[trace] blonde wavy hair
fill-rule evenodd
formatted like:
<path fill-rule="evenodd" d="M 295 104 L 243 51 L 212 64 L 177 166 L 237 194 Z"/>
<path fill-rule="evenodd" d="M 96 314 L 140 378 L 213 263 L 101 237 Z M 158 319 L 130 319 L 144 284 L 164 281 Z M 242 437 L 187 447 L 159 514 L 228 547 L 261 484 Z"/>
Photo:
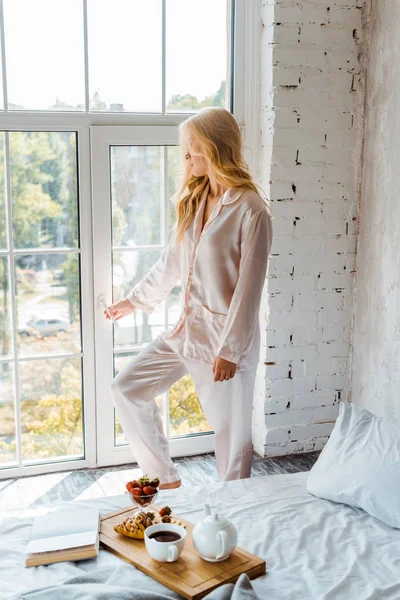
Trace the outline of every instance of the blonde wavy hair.
<path fill-rule="evenodd" d="M 175 205 L 176 217 L 174 243 L 181 244 L 184 233 L 194 219 L 202 195 L 208 185 L 209 179 L 208 175 L 198 176 L 193 175 L 189 162 L 185 160 L 190 143 L 192 147 L 191 155 L 202 156 L 210 166 L 216 181 L 228 189 L 233 187 L 251 189 L 261 196 L 258 191 L 260 187 L 253 182 L 248 166 L 242 155 L 242 138 L 240 129 L 234 116 L 227 110 L 221 107 L 206 107 L 184 121 L 178 126 L 181 155 L 181 162 L 177 170 L 177 192 L 173 195 L 172 200 Z M 262 197 L 267 207 L 271 211 L 267 201 Z"/>

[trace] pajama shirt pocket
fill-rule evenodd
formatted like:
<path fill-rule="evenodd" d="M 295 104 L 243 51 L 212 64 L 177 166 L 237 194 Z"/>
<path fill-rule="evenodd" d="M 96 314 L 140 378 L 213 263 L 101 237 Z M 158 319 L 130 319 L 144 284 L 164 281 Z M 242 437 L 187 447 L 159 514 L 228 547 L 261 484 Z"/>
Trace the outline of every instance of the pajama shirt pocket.
<path fill-rule="evenodd" d="M 207 318 L 211 320 L 215 320 L 217 317 L 223 325 L 224 324 L 227 316 L 226 314 L 213 311 L 206 305 L 202 305 L 203 312 L 205 316 L 205 318 Z"/>
<path fill-rule="evenodd" d="M 209 338 L 210 344 L 212 348 L 214 359 L 217 357 L 216 353 L 220 343 L 220 339 L 227 316 L 226 314 L 211 311 L 208 306 L 202 304 L 202 313 L 206 330 Z"/>

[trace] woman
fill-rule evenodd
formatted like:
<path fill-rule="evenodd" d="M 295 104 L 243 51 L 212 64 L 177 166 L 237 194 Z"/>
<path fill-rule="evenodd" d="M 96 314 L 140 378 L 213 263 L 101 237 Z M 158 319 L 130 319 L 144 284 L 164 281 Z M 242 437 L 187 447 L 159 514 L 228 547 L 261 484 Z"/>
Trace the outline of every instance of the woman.
<path fill-rule="evenodd" d="M 272 223 L 267 204 L 258 193 L 242 155 L 241 133 L 236 121 L 230 112 L 222 108 L 205 108 L 179 125 L 180 147 L 186 164 L 180 188 L 174 197 L 177 218 L 169 244 L 153 267 L 134 287 L 125 298 L 111 305 L 108 310 L 116 321 L 138 308 L 150 314 L 180 279 L 183 289 L 181 300 L 181 316 L 174 326 L 162 333 L 134 358 L 113 380 L 111 386 L 112 398 L 126 438 L 141 469 L 146 473 L 160 478 L 162 489 L 179 487 L 181 483 L 179 473 L 171 459 L 155 397 L 167 390 L 187 372 L 191 374 L 204 412 L 215 434 L 215 452 L 218 472 L 221 480 L 250 477 L 252 457 L 252 402 L 260 344 L 259 310 L 272 240 Z"/>

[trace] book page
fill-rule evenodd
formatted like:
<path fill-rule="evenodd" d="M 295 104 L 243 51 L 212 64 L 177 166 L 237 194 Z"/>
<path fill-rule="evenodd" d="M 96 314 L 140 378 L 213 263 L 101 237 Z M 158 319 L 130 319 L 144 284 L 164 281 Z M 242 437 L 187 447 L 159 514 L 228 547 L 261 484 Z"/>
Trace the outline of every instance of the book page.
<path fill-rule="evenodd" d="M 94 544 L 96 543 L 98 537 L 100 517 L 99 509 L 83 507 L 69 507 L 56 510 L 48 514 L 38 516 L 34 518 L 30 541 L 25 552 L 29 553 L 51 551 Z"/>
<path fill-rule="evenodd" d="M 52 537 L 36 540 L 31 540 L 27 546 L 26 553 L 29 554 L 47 552 L 75 548 L 79 548 L 83 546 L 95 546 L 97 533 L 93 532 L 85 532 L 87 533 L 71 534 L 63 536 Z"/>

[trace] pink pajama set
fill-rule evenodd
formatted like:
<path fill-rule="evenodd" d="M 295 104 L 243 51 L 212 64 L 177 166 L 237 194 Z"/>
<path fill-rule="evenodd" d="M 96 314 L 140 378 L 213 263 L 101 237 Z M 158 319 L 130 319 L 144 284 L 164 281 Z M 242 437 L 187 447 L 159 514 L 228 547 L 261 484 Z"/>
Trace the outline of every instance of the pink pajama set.
<path fill-rule="evenodd" d="M 252 410 L 254 387 L 260 348 L 259 310 L 272 240 L 272 221 L 265 203 L 255 191 L 242 188 L 230 188 L 221 196 L 202 231 L 203 218 L 209 185 L 200 200 L 194 220 L 185 232 L 181 246 L 168 245 L 148 273 L 136 284 L 127 297 L 136 308 L 151 314 L 180 280 L 183 288 L 181 296 L 181 316 L 175 324 L 160 334 L 122 369 L 111 382 L 111 394 L 123 431 L 141 470 L 151 476 L 159 476 L 163 484 L 181 479 L 179 473 L 172 461 L 155 397 L 168 389 L 187 372 L 191 375 L 204 412 L 215 434 L 215 453 L 220 481 L 250 477 L 252 457 Z M 238 365 L 234 377 L 225 381 L 213 382 L 213 365 L 217 355 Z"/>

